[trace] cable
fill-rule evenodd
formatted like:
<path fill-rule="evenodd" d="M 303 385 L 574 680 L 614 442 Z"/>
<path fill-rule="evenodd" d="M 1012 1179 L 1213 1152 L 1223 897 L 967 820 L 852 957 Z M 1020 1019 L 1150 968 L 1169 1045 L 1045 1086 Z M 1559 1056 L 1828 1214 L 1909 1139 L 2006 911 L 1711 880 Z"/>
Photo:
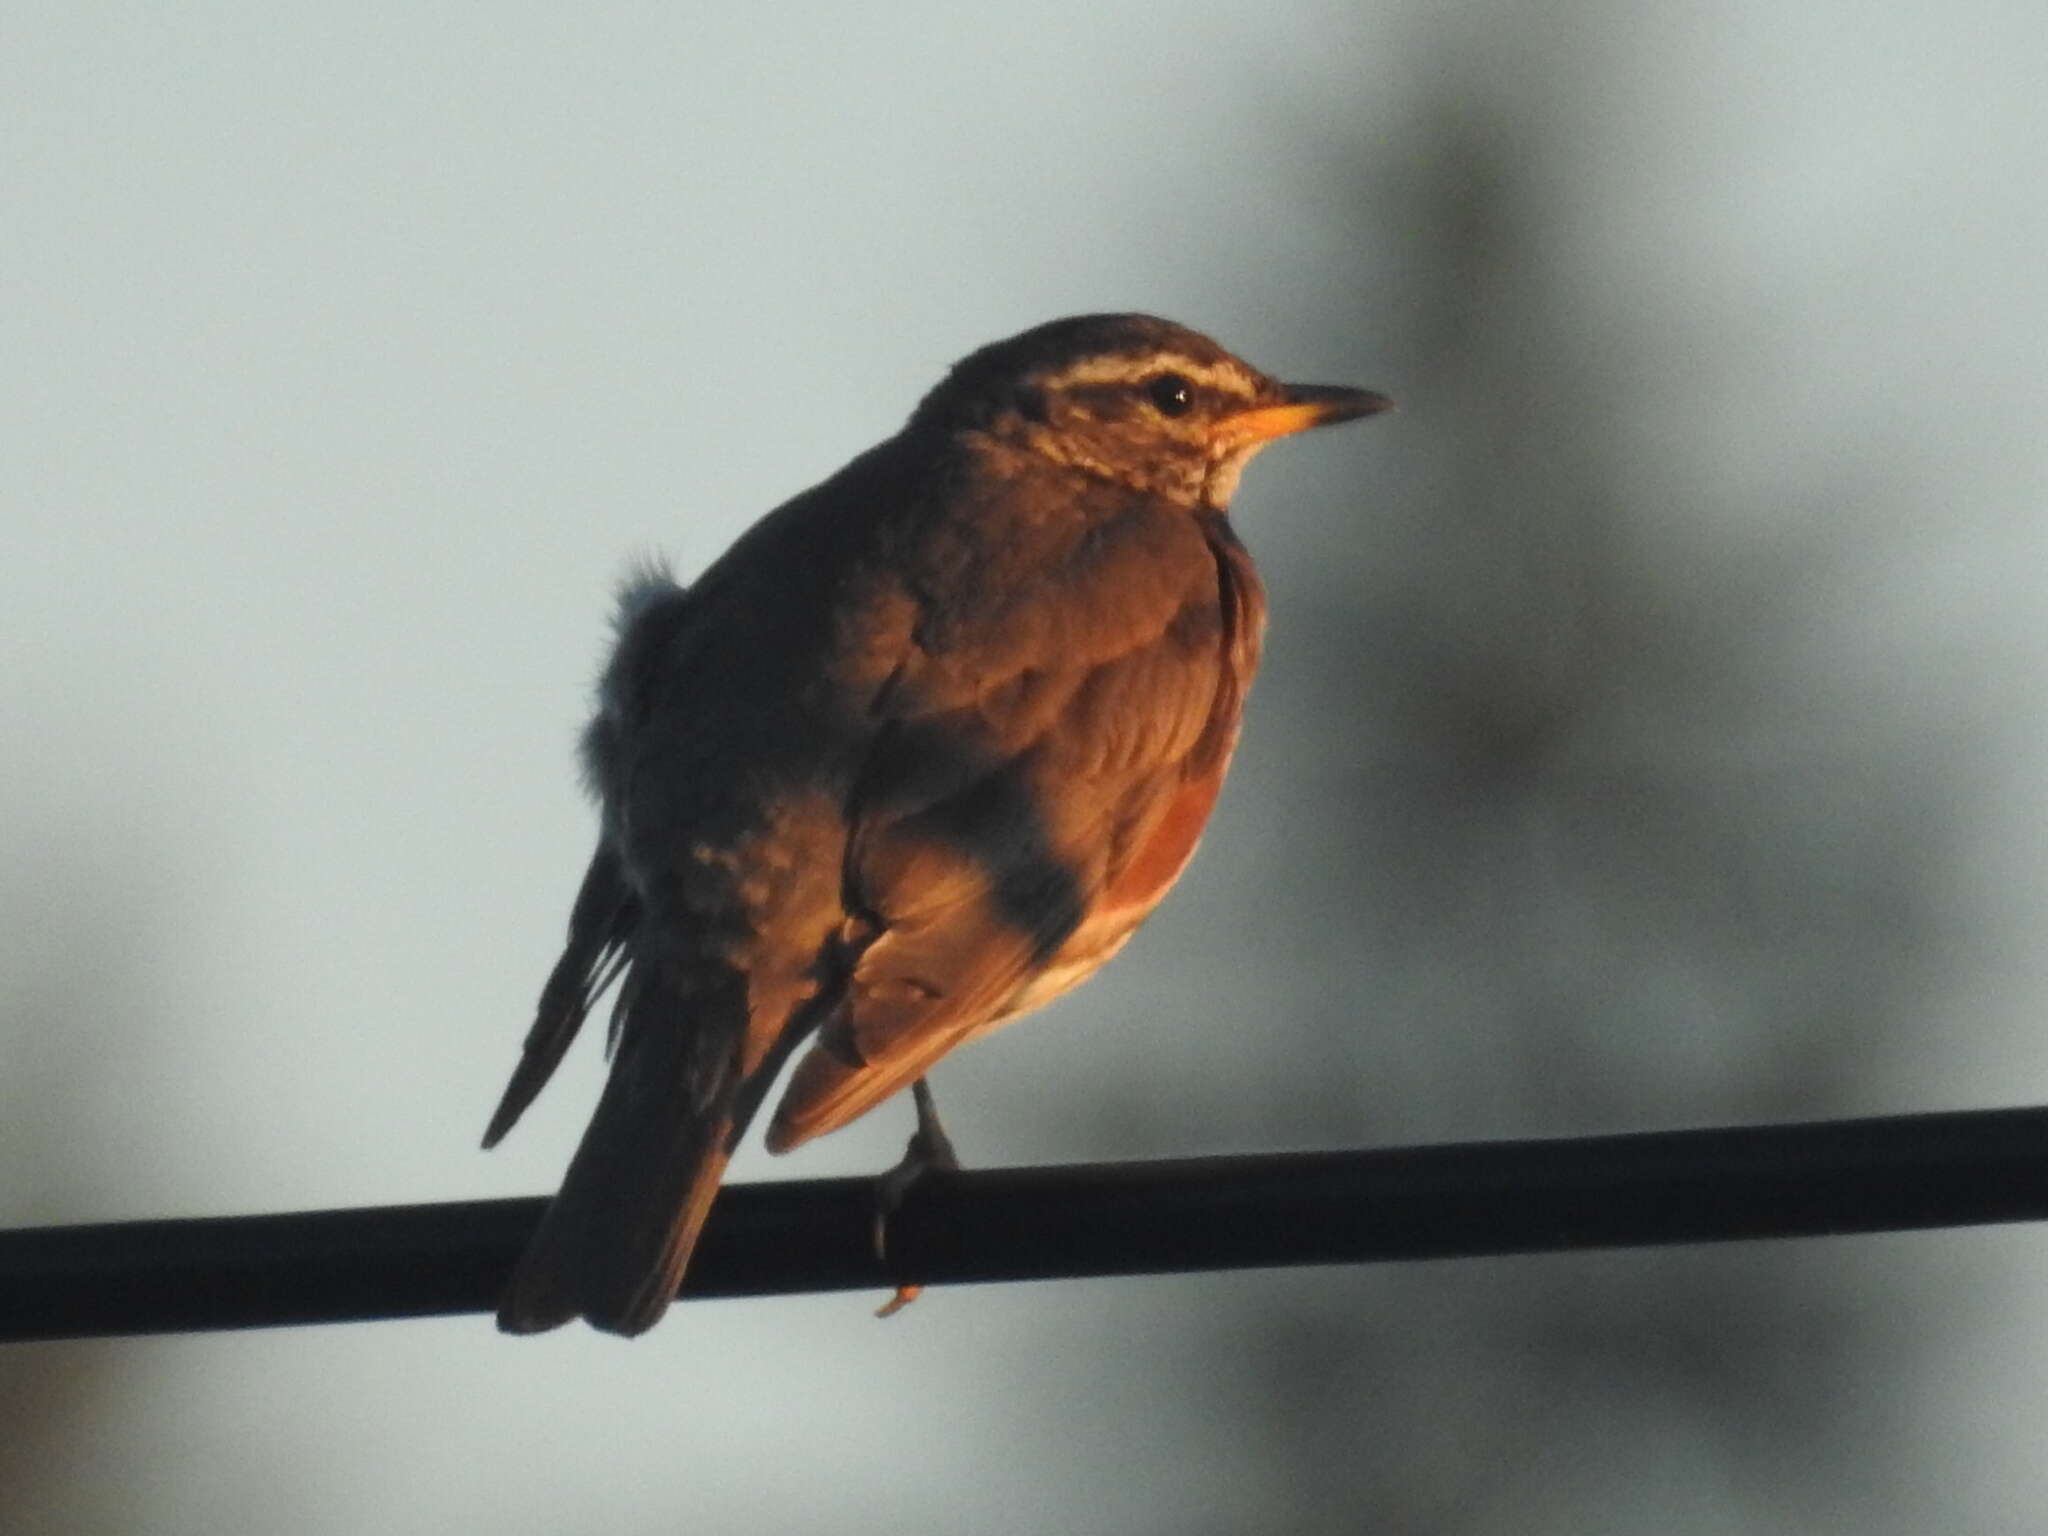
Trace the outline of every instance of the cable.
<path fill-rule="evenodd" d="M 887 1264 L 873 1252 L 874 1182 L 862 1178 L 729 1186 L 719 1197 L 683 1289 L 684 1297 L 729 1297 L 935 1284 L 1455 1257 L 1605 1247 L 1891 1231 L 2048 1218 L 2048 1107 L 1580 1138 L 928 1174 L 889 1220 Z M 0 1231 L 0 1341 L 389 1319 L 488 1311 L 545 1201 L 515 1199 Z"/>

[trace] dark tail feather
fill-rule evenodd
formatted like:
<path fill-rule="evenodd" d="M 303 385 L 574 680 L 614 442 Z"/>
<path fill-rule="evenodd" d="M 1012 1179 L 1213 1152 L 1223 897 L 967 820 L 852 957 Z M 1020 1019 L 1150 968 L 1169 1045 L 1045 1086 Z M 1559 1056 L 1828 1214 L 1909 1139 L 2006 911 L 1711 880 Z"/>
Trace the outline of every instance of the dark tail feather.
<path fill-rule="evenodd" d="M 572 910 L 566 947 L 546 982 L 520 1060 L 485 1133 L 482 1145 L 491 1149 L 509 1131 L 552 1074 L 576 1036 L 593 1002 L 617 975 L 625 960 L 624 946 L 636 916 L 636 906 L 608 843 L 601 842 L 589 867 Z"/>
<path fill-rule="evenodd" d="M 627 982 L 619 1047 L 596 1113 L 500 1304 L 499 1327 L 511 1333 L 541 1332 L 581 1315 L 601 1329 L 632 1336 L 659 1320 L 673 1298 L 744 1123 L 740 1107 L 739 1045 L 745 1027 L 744 990 L 735 976 L 730 985 L 678 998 L 637 969 Z"/>

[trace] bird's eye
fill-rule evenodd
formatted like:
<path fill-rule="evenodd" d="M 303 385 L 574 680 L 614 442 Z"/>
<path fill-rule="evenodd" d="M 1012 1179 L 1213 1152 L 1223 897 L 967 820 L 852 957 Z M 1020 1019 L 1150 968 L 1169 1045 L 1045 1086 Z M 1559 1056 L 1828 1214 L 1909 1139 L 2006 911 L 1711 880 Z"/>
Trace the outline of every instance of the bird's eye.
<path fill-rule="evenodd" d="M 1194 392 L 1189 380 L 1177 374 L 1167 373 L 1156 376 L 1145 385 L 1146 394 L 1153 405 L 1161 414 L 1170 417 L 1185 416 L 1194 406 Z"/>

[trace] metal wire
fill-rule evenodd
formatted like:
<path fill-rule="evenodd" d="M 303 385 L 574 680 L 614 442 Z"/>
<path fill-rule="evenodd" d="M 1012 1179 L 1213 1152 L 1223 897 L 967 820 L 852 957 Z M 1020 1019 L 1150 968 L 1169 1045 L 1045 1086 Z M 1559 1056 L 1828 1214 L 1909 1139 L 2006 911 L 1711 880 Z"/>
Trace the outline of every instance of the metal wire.
<path fill-rule="evenodd" d="M 682 1291 L 687 1299 L 899 1286 L 1458 1257 L 1586 1248 L 1878 1232 L 2048 1218 L 2048 1107 L 1583 1138 L 931 1174 L 914 1186 L 889 1222 L 886 1263 L 874 1253 L 875 1184 L 859 1178 L 733 1186 L 721 1193 Z M 537 1198 L 32 1229 L 0 1233 L 0 1341 L 374 1320 L 487 1311 L 545 1204 Z"/>

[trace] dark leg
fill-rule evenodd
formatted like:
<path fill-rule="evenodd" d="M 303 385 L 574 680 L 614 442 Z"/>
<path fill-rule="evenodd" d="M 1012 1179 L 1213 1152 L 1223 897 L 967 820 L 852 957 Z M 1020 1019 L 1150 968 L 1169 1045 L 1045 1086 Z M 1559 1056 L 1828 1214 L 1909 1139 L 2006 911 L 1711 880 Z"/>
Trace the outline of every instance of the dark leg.
<path fill-rule="evenodd" d="M 878 1260 L 887 1260 L 887 1224 L 912 1186 L 929 1171 L 952 1172 L 960 1168 L 956 1152 L 937 1115 L 933 1097 L 925 1079 L 919 1078 L 912 1087 L 918 1122 L 899 1163 L 879 1177 L 877 1184 L 877 1206 L 874 1229 L 874 1247 Z M 893 1298 L 876 1313 L 881 1317 L 891 1316 L 917 1298 L 922 1287 L 899 1286 Z"/>

